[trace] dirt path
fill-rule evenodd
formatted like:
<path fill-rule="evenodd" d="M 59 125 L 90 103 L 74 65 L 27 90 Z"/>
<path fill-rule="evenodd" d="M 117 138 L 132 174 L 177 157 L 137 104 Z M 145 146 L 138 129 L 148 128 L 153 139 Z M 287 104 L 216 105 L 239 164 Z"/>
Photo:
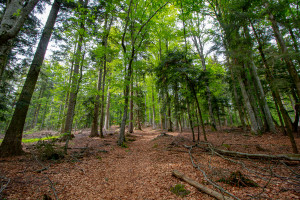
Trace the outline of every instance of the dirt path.
<path fill-rule="evenodd" d="M 134 141 L 129 144 L 129 148 L 121 148 L 116 146 L 110 147 L 111 149 L 108 154 L 103 153 L 97 158 L 90 158 L 81 162 L 76 164 L 73 169 L 65 174 L 61 173 L 53 176 L 54 180 L 63 183 L 65 187 L 64 194 L 61 195 L 61 199 L 139 199 L 143 200 L 150 199 L 177 199 L 177 196 L 170 192 L 170 187 L 175 185 L 180 182 L 171 176 L 171 171 L 178 168 L 182 163 L 177 160 L 188 160 L 187 156 L 170 153 L 161 152 L 158 149 L 158 144 L 152 141 L 156 137 L 161 133 L 150 130 L 144 131 L 136 131 L 133 135 Z M 188 186 L 187 189 L 193 190 L 188 199 L 205 199 L 206 195 L 202 195 L 193 188 Z M 192 169 L 191 165 L 187 162 L 186 168 Z"/>

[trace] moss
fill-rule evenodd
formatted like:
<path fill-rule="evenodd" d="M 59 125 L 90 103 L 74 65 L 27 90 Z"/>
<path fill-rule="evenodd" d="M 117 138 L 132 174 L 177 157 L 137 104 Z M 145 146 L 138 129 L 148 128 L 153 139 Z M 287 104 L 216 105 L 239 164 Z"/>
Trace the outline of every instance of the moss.
<path fill-rule="evenodd" d="M 55 136 L 40 138 L 23 139 L 22 140 L 23 143 L 32 143 L 40 141 L 51 140 L 56 139 L 61 137 L 61 135 L 57 136 Z M 0 139 L 0 144 L 2 143 L 3 139 Z"/>
<path fill-rule="evenodd" d="M 187 196 L 190 192 L 191 191 L 189 191 L 184 188 L 186 186 L 182 184 L 178 184 L 176 185 L 175 186 L 170 188 L 170 191 L 178 196 L 183 197 Z"/>
<path fill-rule="evenodd" d="M 247 178 L 239 171 L 235 171 L 237 172 L 232 172 L 230 176 L 227 178 L 226 179 L 224 178 L 219 179 L 218 182 L 223 182 L 232 186 L 241 187 L 258 187 L 258 184 L 254 182 L 254 181 Z"/>
<path fill-rule="evenodd" d="M 156 142 L 153 146 L 153 148 L 157 148 L 158 146 L 158 144 Z"/>
<path fill-rule="evenodd" d="M 229 144 L 222 144 L 222 146 L 223 146 L 228 150 L 230 150 L 231 145 Z"/>

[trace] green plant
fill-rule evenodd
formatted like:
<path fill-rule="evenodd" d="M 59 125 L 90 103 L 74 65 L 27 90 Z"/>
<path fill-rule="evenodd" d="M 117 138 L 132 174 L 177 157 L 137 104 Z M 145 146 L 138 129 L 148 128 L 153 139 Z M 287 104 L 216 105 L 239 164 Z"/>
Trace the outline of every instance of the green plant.
<path fill-rule="evenodd" d="M 62 148 L 55 145 L 53 141 L 51 142 L 39 141 L 35 146 L 37 150 L 39 158 L 42 160 L 58 160 L 64 158 L 64 152 Z"/>
<path fill-rule="evenodd" d="M 128 146 L 124 141 L 121 146 L 121 147 L 126 148 L 128 148 Z"/>
<path fill-rule="evenodd" d="M 183 197 L 187 196 L 190 192 L 191 191 L 189 191 L 184 188 L 186 186 L 182 184 L 178 184 L 173 187 L 171 187 L 170 191 L 178 196 Z"/>
<path fill-rule="evenodd" d="M 153 146 L 153 148 L 157 148 L 158 146 L 158 144 L 156 142 Z"/>

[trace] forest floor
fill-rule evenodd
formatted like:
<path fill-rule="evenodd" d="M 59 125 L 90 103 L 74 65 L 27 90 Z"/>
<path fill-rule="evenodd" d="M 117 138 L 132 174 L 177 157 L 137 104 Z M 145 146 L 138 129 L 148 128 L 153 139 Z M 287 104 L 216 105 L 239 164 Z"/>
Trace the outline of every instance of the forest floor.
<path fill-rule="evenodd" d="M 201 191 L 171 175 L 173 170 L 179 170 L 196 181 L 216 191 L 220 191 L 209 184 L 202 172 L 193 167 L 188 150 L 184 145 L 193 145 L 191 131 L 177 132 L 169 132 L 165 135 L 161 135 L 161 131 L 148 128 L 143 129 L 143 131 L 135 130 L 133 134 L 127 136 L 127 148 L 117 146 L 116 142 L 118 137 L 116 127 L 113 127 L 112 131 L 103 138 L 89 138 L 89 130 L 82 130 L 75 133 L 75 137 L 69 143 L 68 156 L 57 160 L 43 160 L 33 144 L 24 144 L 25 150 L 31 152 L 26 155 L 13 158 L 1 158 L 0 163 L 0 190 L 7 186 L 1 193 L 3 199 L 46 199 L 46 195 L 54 199 L 67 200 L 74 199 L 78 200 L 123 199 L 157 200 L 162 199 L 215 199 Z M 257 160 L 230 158 L 225 159 L 195 146 L 192 151 L 193 159 L 197 160 L 199 168 L 205 171 L 207 177 L 240 199 L 300 199 L 300 169 L 299 162 L 277 162 L 265 160 Z M 221 149 L 248 153 L 271 154 L 291 154 L 290 143 L 287 136 L 268 134 L 261 136 L 254 136 L 248 133 L 242 133 L 240 129 L 232 128 L 216 132 L 208 132 L 208 140 L 212 145 Z M 257 183 L 261 187 L 241 187 L 231 186 L 217 180 L 228 177 L 231 173 L 236 171 L 240 172 Z M 169 190 L 177 184 L 184 184 L 186 189 L 190 191 L 188 195 L 180 198 Z M 296 142 L 300 147 L 300 138 L 296 138 Z M 36 133 L 31 137 L 37 137 Z M 65 143 L 60 143 L 62 147 Z"/>

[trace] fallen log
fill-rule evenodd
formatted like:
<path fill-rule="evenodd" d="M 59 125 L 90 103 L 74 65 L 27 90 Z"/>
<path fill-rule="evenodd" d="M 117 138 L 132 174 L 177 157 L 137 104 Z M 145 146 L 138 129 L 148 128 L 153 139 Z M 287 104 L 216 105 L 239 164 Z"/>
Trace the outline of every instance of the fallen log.
<path fill-rule="evenodd" d="M 201 191 L 209 195 L 214 197 L 219 200 L 233 200 L 232 198 L 228 197 L 225 196 L 220 193 L 213 190 L 197 182 L 183 174 L 183 173 L 176 170 L 175 169 L 172 173 L 172 175 L 180 179 L 181 179 L 186 182 L 195 187 Z"/>
<path fill-rule="evenodd" d="M 245 158 L 258 159 L 278 160 L 298 161 L 300 161 L 300 155 L 298 154 L 286 154 L 276 155 L 258 154 L 252 154 L 240 152 L 236 152 L 232 151 L 224 150 L 213 148 L 213 150 L 220 154 L 233 157 Z"/>

